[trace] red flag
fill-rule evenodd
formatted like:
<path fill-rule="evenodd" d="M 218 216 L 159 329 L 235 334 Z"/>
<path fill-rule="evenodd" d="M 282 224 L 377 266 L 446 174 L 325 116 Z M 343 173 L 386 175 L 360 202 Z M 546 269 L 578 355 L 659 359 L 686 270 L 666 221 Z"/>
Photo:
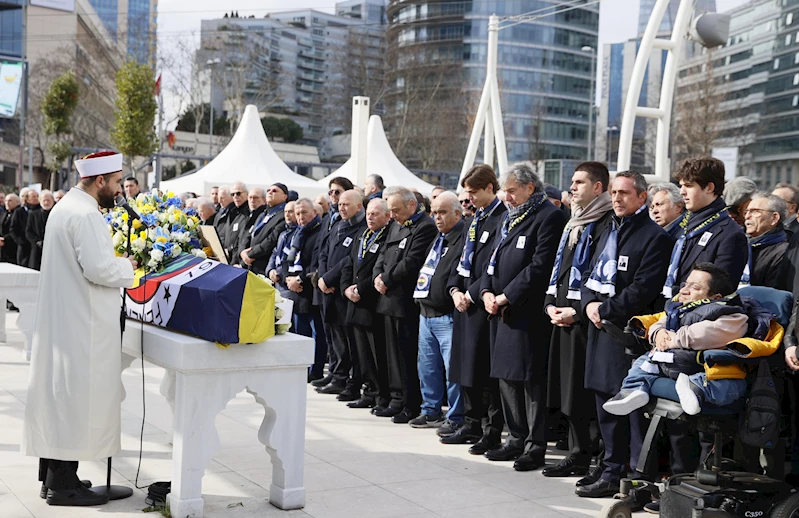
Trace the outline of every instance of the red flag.
<path fill-rule="evenodd" d="M 161 92 L 161 75 L 160 73 L 155 83 L 155 96 L 159 96 Z"/>

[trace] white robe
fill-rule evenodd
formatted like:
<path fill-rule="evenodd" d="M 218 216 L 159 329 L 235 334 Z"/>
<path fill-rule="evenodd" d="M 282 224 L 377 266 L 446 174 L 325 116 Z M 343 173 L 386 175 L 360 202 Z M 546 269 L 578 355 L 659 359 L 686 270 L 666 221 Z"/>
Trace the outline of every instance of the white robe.
<path fill-rule="evenodd" d="M 115 257 L 111 236 L 95 199 L 81 189 L 73 188 L 52 209 L 46 227 L 26 408 L 22 452 L 29 456 L 70 461 L 96 460 L 113 456 L 120 451 L 121 375 L 120 288 L 132 286 L 135 271 L 128 259 Z"/>

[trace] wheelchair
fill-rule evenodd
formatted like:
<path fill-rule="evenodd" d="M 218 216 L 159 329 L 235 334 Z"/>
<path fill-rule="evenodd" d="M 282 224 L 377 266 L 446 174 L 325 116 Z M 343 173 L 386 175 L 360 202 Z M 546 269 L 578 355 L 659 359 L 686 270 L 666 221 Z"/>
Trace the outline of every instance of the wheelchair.
<path fill-rule="evenodd" d="M 694 473 L 672 475 L 663 484 L 636 479 L 621 480 L 619 499 L 608 504 L 600 511 L 599 518 L 630 518 L 632 514 L 632 501 L 642 504 L 654 498 L 660 500 L 660 516 L 666 518 L 799 518 L 799 493 L 789 483 L 746 471 L 731 460 L 722 458 L 722 449 L 725 438 L 734 438 L 738 429 L 739 414 L 746 408 L 746 398 L 742 398 L 732 404 L 720 407 L 705 403 L 697 416 L 687 416 L 680 405 L 674 381 L 664 377 L 654 383 L 651 390 L 651 399 L 643 410 L 650 420 L 637 464 L 637 471 L 647 473 L 656 457 L 652 447 L 667 420 L 681 419 L 690 423 L 699 431 L 711 434 L 714 439 L 711 453 L 700 468 Z M 769 288 L 752 286 L 737 290 L 740 296 L 754 298 L 770 311 L 785 329 L 792 317 L 793 299 L 791 293 Z M 602 321 L 606 331 L 625 346 L 627 354 L 636 358 L 648 351 L 649 347 L 639 330 L 627 326 L 623 331 L 609 322 Z M 783 368 L 782 347 L 768 358 L 772 368 Z M 737 360 L 743 363 L 754 365 L 764 358 Z"/>

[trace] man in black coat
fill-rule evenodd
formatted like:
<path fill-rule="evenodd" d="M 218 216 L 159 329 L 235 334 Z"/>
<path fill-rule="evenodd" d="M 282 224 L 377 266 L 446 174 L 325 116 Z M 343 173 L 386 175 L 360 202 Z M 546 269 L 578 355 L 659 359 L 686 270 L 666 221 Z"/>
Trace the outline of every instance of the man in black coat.
<path fill-rule="evenodd" d="M 246 231 L 248 223 L 251 225 L 254 221 L 250 219 L 250 212 L 249 193 L 246 186 L 241 182 L 236 182 L 231 189 L 231 194 L 233 198 L 233 208 L 228 211 L 226 226 L 222 243 L 227 257 L 230 264 L 235 265 L 239 263 L 240 257 L 238 253 L 239 249 L 239 241 L 241 237 Z M 256 203 L 259 208 L 264 202 L 263 190 L 259 189 L 261 196 L 258 196 Z"/>
<path fill-rule="evenodd" d="M 25 234 L 31 248 L 29 267 L 36 270 L 40 270 L 45 232 L 46 224 L 50 211 L 55 203 L 52 193 L 48 190 L 43 190 L 41 194 L 41 206 L 42 210 L 34 211 L 30 213 L 27 221 Z"/>
<path fill-rule="evenodd" d="M 781 267 L 788 245 L 786 232 L 783 223 L 787 213 L 785 201 L 776 195 L 760 192 L 752 195 L 751 200 L 744 214 L 745 220 L 744 224 L 749 241 L 749 262 L 740 283 L 746 285 L 765 286 L 776 288 L 779 284 L 779 276 L 781 272 Z"/>
<path fill-rule="evenodd" d="M 32 212 L 41 210 L 39 203 L 39 195 L 37 191 L 30 189 L 24 194 L 23 207 L 19 210 L 15 211 L 12 218 L 10 231 L 17 245 L 17 264 L 26 267 L 30 266 L 31 245 L 26 236 L 26 230 L 28 217 Z"/>
<path fill-rule="evenodd" d="M 19 197 L 15 194 L 7 194 L 5 202 L 5 211 L 0 222 L 0 235 L 2 238 L 0 241 L 0 261 L 15 264 L 17 264 L 17 244 L 11 232 L 11 224 L 15 211 L 25 210 L 21 207 Z"/>
<path fill-rule="evenodd" d="M 327 205 L 327 200 L 323 194 L 317 197 L 317 202 L 321 202 L 324 213 L 322 220 L 322 225 L 312 268 L 316 271 L 314 285 L 313 305 L 320 314 L 324 323 L 324 294 L 317 288 L 318 278 L 326 272 L 327 265 L 323 256 L 322 252 L 327 249 L 330 234 L 341 220 L 341 216 L 338 210 L 338 202 L 342 193 L 353 188 L 352 182 L 344 177 L 334 177 L 329 182 L 329 189 L 328 194 L 330 202 L 329 209 Z M 327 346 L 327 351 L 329 371 L 327 376 L 312 383 L 317 388 L 327 386 L 333 379 L 332 373 L 336 368 L 339 359 L 336 353 L 336 348 L 333 343 L 332 331 L 327 324 L 323 324 L 323 330 Z M 338 345 L 339 348 L 347 346 Z"/>
<path fill-rule="evenodd" d="M 315 337 L 315 360 L 308 377 L 313 373 L 320 373 L 324 366 L 324 359 L 327 351 L 323 335 L 319 332 L 322 326 L 321 315 L 315 311 L 312 303 L 313 293 L 313 271 L 311 267 L 321 229 L 321 220 L 314 210 L 312 201 L 304 197 L 295 203 L 295 213 L 298 227 L 288 245 L 289 251 L 280 266 L 280 278 L 285 280 L 288 298 L 294 301 L 293 312 L 293 332 L 308 337 Z"/>
<path fill-rule="evenodd" d="M 366 179 L 364 187 L 364 196 L 370 201 L 373 199 L 381 199 L 385 187 L 383 177 L 377 174 L 370 174 Z"/>
<path fill-rule="evenodd" d="M 279 236 L 286 227 L 284 211 L 288 194 L 288 188 L 279 182 L 269 187 L 266 192 L 266 203 L 265 208 L 249 229 L 247 233 L 243 235 L 239 253 L 242 267 L 246 267 L 257 274 L 265 274 L 268 263 L 276 247 Z"/>
<path fill-rule="evenodd" d="M 213 226 L 216 215 L 214 203 L 209 197 L 199 198 L 196 204 L 197 214 L 200 219 L 200 225 L 205 226 L 209 225 Z"/>
<path fill-rule="evenodd" d="M 220 203 L 220 207 L 217 211 L 213 223 L 221 245 L 224 247 L 224 243 L 226 239 L 226 235 L 230 225 L 230 221 L 237 215 L 236 205 L 233 201 L 233 197 L 230 193 L 230 187 L 223 186 L 218 189 L 218 198 Z"/>
<path fill-rule="evenodd" d="M 611 496 L 619 491 L 619 481 L 625 476 L 628 462 L 634 468 L 638 458 L 645 428 L 642 412 L 637 412 L 621 417 L 607 413 L 602 405 L 617 393 L 634 359 L 625 354 L 625 348 L 603 329 L 603 320 L 612 322 L 616 327 L 623 329 L 632 316 L 650 312 L 651 305 L 656 299 L 666 275 L 668 265 L 667 258 L 672 246 L 672 240 L 665 231 L 649 218 L 647 207 L 647 184 L 642 174 L 628 171 L 618 173 L 612 182 L 611 193 L 614 213 L 611 223 L 599 238 L 587 275 L 583 276 L 581 292 L 581 317 L 590 321 L 588 333 L 587 358 L 585 370 L 585 387 L 594 392 L 597 416 L 601 435 L 605 445 L 604 469 L 597 482 L 576 488 L 576 494 L 585 497 L 600 497 Z"/>
<path fill-rule="evenodd" d="M 418 370 L 422 399 L 421 414 L 408 423 L 415 428 L 437 428 L 445 434 L 454 433 L 464 422 L 462 388 L 450 378 L 450 362 L 454 323 L 453 319 L 454 303 L 448 292 L 448 285 L 453 271 L 457 265 L 463 245 L 463 224 L 458 196 L 449 190 L 439 194 L 431 204 L 431 209 L 438 234 L 428 251 L 426 260 L 420 271 L 413 296 L 420 308 L 420 318 L 418 344 Z M 441 413 L 445 395 L 450 406 L 445 416 Z"/>
<path fill-rule="evenodd" d="M 450 380 L 461 385 L 464 401 L 464 425 L 451 435 L 441 437 L 440 441 L 445 444 L 465 444 L 477 441 L 469 450 L 470 454 L 481 455 L 500 445 L 504 422 L 500 398 L 498 381 L 490 376 L 491 357 L 489 316 L 480 299 L 480 284 L 493 250 L 492 244 L 507 210 L 506 205 L 495 196 L 499 189 L 499 183 L 493 170 L 489 165 L 482 164 L 473 167 L 464 177 L 460 184 L 478 210 L 473 218 L 465 222 L 463 240 L 464 246 L 457 266 L 450 276 L 449 289 L 455 306 L 452 350 L 450 360 Z"/>
<path fill-rule="evenodd" d="M 277 243 L 265 270 L 267 275 L 281 294 L 286 298 L 286 292 L 289 291 L 285 283 L 285 279 L 281 277 L 282 268 L 282 264 L 290 251 L 290 245 L 292 236 L 297 229 L 296 217 L 294 210 L 295 201 L 290 201 L 285 204 L 284 211 L 284 224 L 285 228 L 278 237 Z M 316 379 L 322 378 L 321 371 Z M 324 368 L 324 360 L 322 366 Z"/>
<path fill-rule="evenodd" d="M 265 191 L 261 188 L 253 188 L 248 192 L 247 199 L 248 213 L 241 215 L 236 219 L 242 223 L 238 230 L 238 243 L 233 251 L 231 251 L 231 264 L 240 266 L 244 268 L 250 266 L 243 261 L 244 251 L 249 247 L 251 231 L 257 221 L 261 220 L 267 209 Z"/>
<path fill-rule="evenodd" d="M 377 304 L 377 313 L 384 316 L 385 330 L 385 343 L 389 376 L 391 402 L 387 408 L 375 408 L 374 414 L 381 417 L 391 417 L 394 423 L 407 423 L 420 413 L 421 397 L 417 366 L 419 309 L 413 300 L 413 293 L 418 275 L 426 257 L 428 248 L 435 238 L 436 228 L 432 221 L 418 204 L 415 194 L 405 187 L 393 186 L 383 191 L 394 223 L 391 227 L 378 257 L 373 273 L 374 288 L 380 293 Z"/>
<path fill-rule="evenodd" d="M 351 325 L 357 353 L 359 367 L 364 388 L 362 398 L 347 404 L 351 408 L 371 408 L 376 406 L 387 407 L 390 401 L 388 374 L 384 341 L 384 326 L 383 317 L 375 312 L 379 293 L 374 288 L 372 274 L 379 252 L 385 241 L 391 222 L 387 204 L 383 199 L 379 198 L 370 201 L 367 207 L 366 215 L 367 229 L 359 236 L 342 269 L 340 280 L 340 289 L 347 301 L 347 307 L 345 321 Z"/>
<path fill-rule="evenodd" d="M 517 471 L 531 471 L 544 465 L 546 448 L 546 375 L 547 351 L 551 328 L 549 321 L 542 311 L 549 278 L 566 218 L 563 212 L 549 201 L 543 184 L 527 162 L 513 165 L 502 177 L 501 182 L 509 208 L 493 245 L 493 253 L 481 282 L 481 297 L 487 312 L 491 315 L 491 376 L 498 379 L 504 417 L 509 429 L 509 436 L 502 447 L 486 452 L 486 459 L 497 461 L 515 460 L 514 467 Z"/>
<path fill-rule="evenodd" d="M 317 392 L 325 394 L 338 394 L 337 400 L 350 402 L 360 399 L 362 379 L 358 363 L 357 349 L 351 327 L 346 319 L 347 301 L 340 290 L 341 273 L 352 249 L 357 246 L 357 240 L 366 227 L 365 215 L 362 195 L 353 189 L 340 194 L 337 207 L 342 220 L 334 226 L 328 238 L 326 249 L 320 251 L 320 263 L 325 265 L 325 272 L 318 277 L 318 288 L 323 294 L 324 320 L 332 334 L 332 341 L 338 362 L 330 372 L 334 377 L 328 385 L 318 388 Z"/>
<path fill-rule="evenodd" d="M 598 443 L 598 437 L 592 437 L 591 420 L 597 418 L 592 394 L 584 388 L 587 337 L 589 321 L 581 317 L 581 281 L 587 270 L 599 237 L 608 226 L 613 213 L 611 200 L 608 192 L 609 174 L 605 165 L 597 162 L 584 162 L 576 167 L 571 186 L 573 216 L 563 231 L 545 302 L 545 311 L 554 326 L 549 354 L 548 381 L 548 408 L 561 410 L 569 424 L 569 453 L 559 464 L 543 469 L 543 475 L 549 477 L 584 475 L 588 472 L 593 450 Z"/>
<path fill-rule="evenodd" d="M 799 209 L 799 187 L 785 183 L 779 183 L 771 193 L 783 199 L 786 204 L 787 216 L 783 222 L 783 225 L 789 238 L 799 231 L 799 221 L 797 218 L 797 212 Z"/>

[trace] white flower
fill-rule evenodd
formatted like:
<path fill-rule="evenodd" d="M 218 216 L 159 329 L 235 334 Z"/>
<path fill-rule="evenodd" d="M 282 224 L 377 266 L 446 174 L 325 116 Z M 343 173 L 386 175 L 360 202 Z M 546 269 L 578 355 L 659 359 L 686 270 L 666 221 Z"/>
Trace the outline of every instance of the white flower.
<path fill-rule="evenodd" d="M 195 225 L 194 221 L 190 218 L 187 218 L 187 220 L 186 227 L 190 229 L 194 227 Z"/>
<path fill-rule="evenodd" d="M 112 241 L 115 248 L 119 246 L 123 243 L 124 239 L 123 233 L 119 231 L 117 231 L 113 236 Z"/>
<path fill-rule="evenodd" d="M 136 238 L 136 239 L 132 241 L 131 246 L 132 250 L 137 253 L 141 252 L 145 249 L 146 245 L 146 241 L 140 238 Z"/>
<path fill-rule="evenodd" d="M 148 269 L 154 270 L 158 268 L 160 266 L 160 262 L 155 260 L 156 259 L 150 259 L 148 263 L 147 264 Z"/>
<path fill-rule="evenodd" d="M 173 244 L 171 251 L 171 257 L 174 258 L 179 256 L 181 252 L 181 248 L 177 244 Z"/>
<path fill-rule="evenodd" d="M 146 195 L 142 192 L 140 192 L 136 198 L 136 202 L 139 204 L 141 204 L 145 202 L 146 200 Z"/>
<path fill-rule="evenodd" d="M 158 218 L 161 223 L 166 222 L 168 219 L 168 214 L 164 212 L 160 212 L 162 213 L 158 213 Z"/>
<path fill-rule="evenodd" d="M 161 262 L 164 258 L 164 254 L 161 250 L 154 249 L 150 251 L 150 255 L 151 261 L 154 260 L 156 261 L 156 264 Z"/>
<path fill-rule="evenodd" d="M 176 224 L 178 221 L 174 214 L 172 214 L 168 216 L 169 223 L 174 224 Z"/>
<path fill-rule="evenodd" d="M 201 258 L 206 259 L 207 257 L 206 253 L 203 250 L 199 249 L 191 249 L 191 254 L 197 257 Z"/>

